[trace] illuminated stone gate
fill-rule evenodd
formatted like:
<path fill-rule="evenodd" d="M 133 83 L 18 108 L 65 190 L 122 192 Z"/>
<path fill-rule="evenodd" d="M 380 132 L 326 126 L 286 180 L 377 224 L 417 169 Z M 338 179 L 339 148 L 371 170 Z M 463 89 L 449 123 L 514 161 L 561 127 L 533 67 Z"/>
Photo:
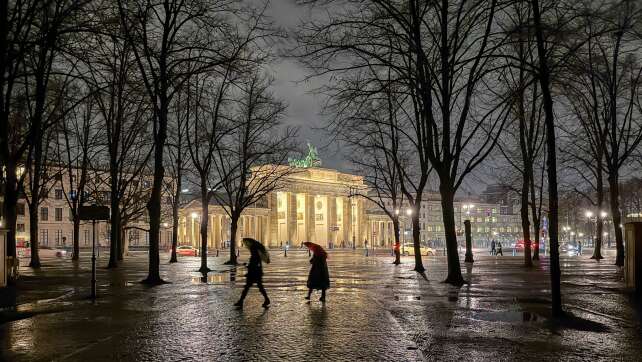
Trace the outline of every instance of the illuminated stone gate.
<path fill-rule="evenodd" d="M 356 189 L 363 190 L 364 186 L 362 177 L 339 172 L 335 170 L 314 167 L 301 169 L 283 179 L 279 190 L 268 195 L 270 231 L 269 245 L 274 246 L 283 244 L 289 241 L 290 245 L 298 246 L 305 241 L 311 241 L 326 247 L 351 247 L 354 241 L 358 247 L 363 244 L 366 233 L 365 199 L 351 195 L 351 191 Z"/>
<path fill-rule="evenodd" d="M 365 199 L 357 196 L 351 196 L 353 189 L 363 191 L 365 187 L 362 177 L 340 172 L 335 170 L 316 167 L 303 168 L 291 166 L 276 166 L 294 170 L 280 180 L 278 190 L 268 194 L 266 199 L 245 210 L 241 217 L 237 234 L 237 245 L 243 237 L 253 237 L 263 242 L 271 248 L 281 247 L 287 243 L 292 247 L 299 247 L 303 241 L 311 241 L 326 247 L 352 247 L 354 241 L 357 247 L 363 246 L 368 231 L 366 226 Z M 179 244 L 199 247 L 200 243 L 200 228 L 201 212 L 200 201 L 196 197 L 180 209 L 179 228 Z M 230 238 L 230 221 L 221 205 L 211 204 L 210 208 L 208 238 L 208 247 L 224 247 Z"/>

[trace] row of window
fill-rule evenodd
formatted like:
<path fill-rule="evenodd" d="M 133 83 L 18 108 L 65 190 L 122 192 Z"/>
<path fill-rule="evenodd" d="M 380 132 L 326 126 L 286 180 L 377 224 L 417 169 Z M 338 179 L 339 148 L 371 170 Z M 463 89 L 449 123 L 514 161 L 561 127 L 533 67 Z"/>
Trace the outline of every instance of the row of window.
<path fill-rule="evenodd" d="M 49 208 L 47 207 L 42 207 L 40 208 L 39 219 L 41 221 L 49 221 Z M 54 221 L 63 221 L 63 208 L 59 207 L 55 207 L 57 208 L 54 208 Z M 73 219 L 72 218 L 71 209 L 69 209 L 69 220 Z"/>

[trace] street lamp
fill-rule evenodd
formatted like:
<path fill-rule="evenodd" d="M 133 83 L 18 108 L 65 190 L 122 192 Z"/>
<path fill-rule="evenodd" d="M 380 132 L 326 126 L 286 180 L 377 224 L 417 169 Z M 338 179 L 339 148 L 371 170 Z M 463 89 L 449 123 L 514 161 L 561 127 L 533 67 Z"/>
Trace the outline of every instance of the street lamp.
<path fill-rule="evenodd" d="M 406 214 L 409 218 L 411 217 L 413 213 L 413 209 L 412 208 L 408 208 L 407 210 L 406 208 Z M 404 243 L 402 253 L 406 254 L 405 253 L 405 247 L 406 239 L 405 234 L 406 236 L 405 223 L 404 225 Z M 413 230 L 412 227 L 412 220 L 410 223 L 411 227 L 411 231 Z"/>
<path fill-rule="evenodd" d="M 588 210 L 585 212 L 586 220 L 586 229 L 588 233 L 588 235 L 590 235 L 590 243 L 592 246 L 593 242 L 593 231 L 591 227 L 590 222 L 592 221 L 593 215 L 594 215 L 592 211 Z"/>
<path fill-rule="evenodd" d="M 607 217 L 608 216 L 607 212 L 603 211 L 600 212 L 600 217 L 603 219 Z"/>

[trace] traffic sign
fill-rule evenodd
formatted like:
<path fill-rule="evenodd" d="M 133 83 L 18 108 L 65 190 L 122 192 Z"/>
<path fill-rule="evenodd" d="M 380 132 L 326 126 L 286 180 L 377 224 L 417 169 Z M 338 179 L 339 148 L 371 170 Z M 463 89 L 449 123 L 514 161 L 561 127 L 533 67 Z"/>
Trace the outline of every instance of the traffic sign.
<path fill-rule="evenodd" d="M 80 206 L 78 212 L 79 210 L 79 215 L 81 220 L 110 220 L 110 211 L 109 207 L 105 206 L 89 205 L 91 206 Z"/>

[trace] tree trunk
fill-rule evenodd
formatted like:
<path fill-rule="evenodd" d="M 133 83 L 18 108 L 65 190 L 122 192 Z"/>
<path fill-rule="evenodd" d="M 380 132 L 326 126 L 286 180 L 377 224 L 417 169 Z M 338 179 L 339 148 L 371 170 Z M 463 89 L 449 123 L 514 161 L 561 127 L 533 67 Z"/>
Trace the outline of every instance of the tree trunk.
<path fill-rule="evenodd" d="M 198 271 L 205 274 L 210 271 L 207 265 L 207 251 L 208 247 L 207 243 L 208 239 L 209 211 L 209 198 L 208 191 L 206 187 L 206 181 L 204 177 L 201 177 L 201 201 L 202 207 L 200 224 L 201 246 L 201 266 Z"/>
<path fill-rule="evenodd" d="M 177 255 L 176 250 L 178 242 L 179 213 L 180 200 L 180 196 L 182 184 L 181 182 L 180 161 L 178 162 L 179 172 L 177 173 L 176 188 L 174 198 L 174 202 L 172 206 L 172 214 L 173 220 L 172 233 L 172 237 L 171 256 L 169 262 L 173 263 L 177 262 Z M 180 155 L 178 159 L 180 160 Z"/>
<path fill-rule="evenodd" d="M 619 202 L 619 178 L 617 174 L 609 177 L 610 203 L 616 242 L 616 257 L 615 266 L 624 267 L 624 247 L 622 229 L 619 225 L 622 223 Z"/>
<path fill-rule="evenodd" d="M 229 265 L 237 265 L 236 246 L 236 236 L 239 216 L 235 215 L 233 212 L 231 216 L 230 239 L 230 259 L 224 264 Z"/>
<path fill-rule="evenodd" d="M 16 174 L 16 166 L 14 161 L 8 160 L 6 166 L 6 173 L 4 189 L 4 205 L 4 227 L 7 228 L 6 253 L 7 257 L 16 257 L 16 233 L 17 211 L 17 204 L 19 191 L 18 188 L 18 182 Z"/>
<path fill-rule="evenodd" d="M 398 217 L 394 217 L 396 218 L 393 218 L 393 225 L 395 242 L 394 251 L 395 256 L 395 260 L 393 264 L 397 265 L 401 264 L 400 257 L 400 228 L 399 221 Z"/>
<path fill-rule="evenodd" d="M 454 205 L 454 190 L 446 184 L 443 180 L 440 184 L 440 189 L 442 209 L 443 220 L 445 235 L 447 252 L 448 268 L 448 275 L 445 282 L 453 285 L 460 286 L 465 283 L 461 273 L 459 257 L 455 222 Z"/>
<path fill-rule="evenodd" d="M 126 247 L 127 239 L 125 236 L 125 228 L 127 223 L 123 224 L 122 222 L 122 218 L 120 218 L 120 223 L 118 232 L 119 236 L 118 240 L 117 257 L 119 262 L 122 262 L 124 260 L 124 256 L 126 252 Z"/>
<path fill-rule="evenodd" d="M 593 254 L 590 259 L 600 260 L 604 258 L 601 254 L 601 250 L 603 238 L 603 223 L 604 221 L 601 215 L 604 205 L 604 191 L 603 180 L 602 159 L 600 155 L 600 160 L 598 161 L 597 170 L 596 190 L 597 192 L 597 206 L 598 208 L 596 217 L 597 222 L 596 227 L 596 239 Z"/>
<path fill-rule="evenodd" d="M 163 151 L 165 140 L 165 131 L 162 131 L 163 135 L 158 137 L 163 140 L 156 143 L 154 148 L 155 158 L 154 176 L 153 185 L 151 196 L 148 202 L 147 207 L 149 215 L 150 226 L 149 233 L 149 255 L 148 276 L 142 282 L 146 284 L 155 285 L 165 283 L 160 276 L 159 238 L 161 214 L 161 193 L 164 174 L 163 159 Z M 166 129 L 166 123 L 162 128 Z"/>
<path fill-rule="evenodd" d="M 527 267 L 532 267 L 533 263 L 531 257 L 531 242 L 530 227 L 528 203 L 529 189 L 529 180 L 530 178 L 527 174 L 525 169 L 522 182 L 520 213 L 523 233 L 524 243 L 524 265 Z"/>
<path fill-rule="evenodd" d="M 38 216 L 41 192 L 42 152 L 42 141 L 40 138 L 40 133 L 38 129 L 34 134 L 33 145 L 33 166 L 27 161 L 27 170 L 24 172 L 33 172 L 33 176 L 29 186 L 31 193 L 31 198 L 29 204 L 30 233 L 31 247 L 31 258 L 29 266 L 33 268 L 40 268 L 41 265 L 38 250 Z M 34 121 L 40 128 L 40 121 Z M 37 113 L 38 120 L 40 120 L 41 115 L 40 113 L 40 118 Z M 37 102 L 37 108 L 39 103 Z"/>
<path fill-rule="evenodd" d="M 178 202 L 173 207 L 173 219 L 172 234 L 171 257 L 169 263 L 173 263 L 177 262 L 177 254 L 176 252 L 178 241 L 179 215 L 178 214 Z"/>
<path fill-rule="evenodd" d="M 420 203 L 416 203 L 417 209 L 412 215 L 412 219 L 413 231 L 412 229 L 413 237 L 414 254 L 415 262 L 415 267 L 413 270 L 417 272 L 422 273 L 426 270 L 423 265 L 421 252 L 420 251 L 420 227 L 419 218 L 420 214 L 419 211 L 420 207 Z"/>
<path fill-rule="evenodd" d="M 118 246 L 120 242 L 120 215 L 119 204 L 117 194 L 113 191 L 114 186 L 112 185 L 111 201 L 110 230 L 110 251 L 109 262 L 107 268 L 114 268 L 118 267 Z M 112 183 L 116 182 L 112 177 Z"/>
<path fill-rule="evenodd" d="M 77 211 L 73 213 L 73 251 L 72 260 L 76 261 L 79 260 L 79 240 L 80 222 L 80 218 L 77 212 Z"/>
<path fill-rule="evenodd" d="M 552 301 L 552 312 L 553 316 L 558 317 L 563 314 L 561 299 L 561 274 L 559 262 L 558 223 L 558 196 L 556 150 L 555 123 L 553 108 L 553 101 L 550 89 L 550 75 L 547 60 L 547 56 L 544 44 L 543 26 L 541 20 L 540 9 L 538 0 L 531 0 L 539 63 L 538 76 L 541 86 L 544 106 L 546 135 L 548 189 L 549 193 L 549 229 L 550 251 L 550 270 Z"/>
<path fill-rule="evenodd" d="M 534 184 L 535 182 L 533 173 L 531 173 L 531 177 L 529 181 L 531 205 L 531 212 L 533 224 L 533 232 L 531 246 L 532 244 L 533 255 L 532 260 L 539 260 L 540 240 L 540 227 L 541 217 L 537 203 L 536 193 Z"/>
<path fill-rule="evenodd" d="M 34 268 L 40 268 L 41 266 L 39 255 L 38 227 L 38 208 L 36 200 L 37 196 L 32 195 L 32 198 L 29 207 L 29 219 L 30 223 L 29 227 L 30 237 L 31 253 L 31 257 L 29 267 Z"/>

